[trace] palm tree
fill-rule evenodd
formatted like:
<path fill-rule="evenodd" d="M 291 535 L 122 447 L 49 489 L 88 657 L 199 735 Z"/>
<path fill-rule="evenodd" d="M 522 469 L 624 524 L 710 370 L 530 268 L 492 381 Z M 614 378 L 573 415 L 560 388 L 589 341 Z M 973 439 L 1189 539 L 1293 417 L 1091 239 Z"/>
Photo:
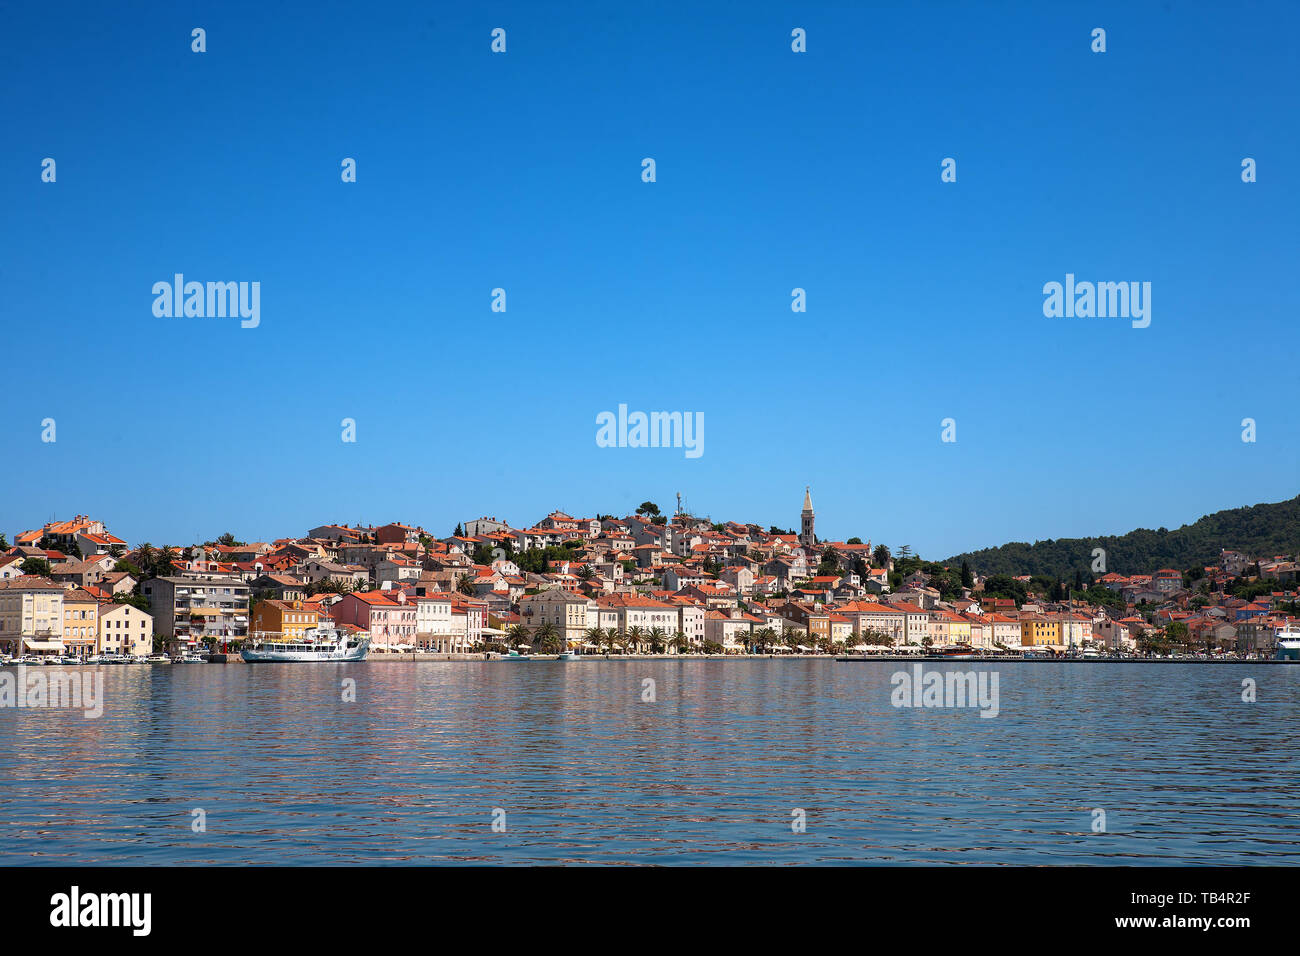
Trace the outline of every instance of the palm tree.
<path fill-rule="evenodd" d="M 584 564 L 576 573 L 577 578 L 584 582 L 589 582 L 594 578 L 596 573 L 590 564 Z"/>
<path fill-rule="evenodd" d="M 643 629 L 639 626 L 634 626 L 626 631 L 626 638 L 635 649 L 639 650 L 644 633 Z"/>
<path fill-rule="evenodd" d="M 760 652 L 766 651 L 769 647 L 777 641 L 777 636 L 774 630 L 769 627 L 763 627 L 754 632 L 754 643 Z"/>
<path fill-rule="evenodd" d="M 586 630 L 585 636 L 588 641 L 596 646 L 599 651 L 605 639 L 605 633 L 604 629 L 597 627 L 591 627 Z"/>
<path fill-rule="evenodd" d="M 617 646 L 621 653 L 627 653 L 627 649 L 629 644 L 629 635 L 625 632 L 611 629 L 610 636 L 611 646 Z"/>
<path fill-rule="evenodd" d="M 890 549 L 883 543 L 876 546 L 873 550 L 872 555 L 873 561 L 878 568 L 887 568 L 891 555 Z"/>
<path fill-rule="evenodd" d="M 507 644 L 516 647 L 528 642 L 529 634 L 529 629 L 521 623 L 512 625 L 507 629 L 506 640 Z"/>
<path fill-rule="evenodd" d="M 657 654 L 664 652 L 666 640 L 666 633 L 663 628 L 656 626 L 649 630 L 648 639 L 651 652 Z"/>
<path fill-rule="evenodd" d="M 669 644 L 680 654 L 688 654 L 690 651 L 690 643 L 688 638 L 682 631 L 677 630 Z"/>
<path fill-rule="evenodd" d="M 534 632 L 535 646 L 544 653 L 559 653 L 565 649 L 565 643 L 556 626 L 550 622 L 545 622 L 537 627 Z"/>

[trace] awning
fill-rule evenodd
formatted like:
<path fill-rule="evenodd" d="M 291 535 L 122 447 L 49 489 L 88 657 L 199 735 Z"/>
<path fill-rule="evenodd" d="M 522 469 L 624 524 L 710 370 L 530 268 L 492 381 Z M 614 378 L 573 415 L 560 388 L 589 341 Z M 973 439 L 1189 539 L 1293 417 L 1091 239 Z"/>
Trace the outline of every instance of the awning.
<path fill-rule="evenodd" d="M 189 612 L 191 616 L 211 616 L 220 615 L 221 611 L 215 608 L 200 607 L 196 608 L 191 608 Z"/>
<path fill-rule="evenodd" d="M 24 644 L 29 650 L 40 651 L 53 651 L 62 652 L 66 649 L 63 641 L 43 641 L 24 638 Z"/>

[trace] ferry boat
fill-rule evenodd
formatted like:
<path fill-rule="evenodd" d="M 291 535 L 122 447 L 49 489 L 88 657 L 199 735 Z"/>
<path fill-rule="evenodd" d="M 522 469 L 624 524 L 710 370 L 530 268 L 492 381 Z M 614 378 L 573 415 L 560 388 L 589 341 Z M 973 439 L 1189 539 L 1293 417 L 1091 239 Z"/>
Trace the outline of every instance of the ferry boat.
<path fill-rule="evenodd" d="M 1300 662 L 1300 626 L 1289 624 L 1277 633 L 1275 659 L 1282 661 L 1293 661 Z"/>
<path fill-rule="evenodd" d="M 352 636 L 331 626 L 320 626 L 307 631 L 301 639 L 294 640 L 284 639 L 282 635 L 267 635 L 263 637 L 254 637 L 244 642 L 239 653 L 246 663 L 335 662 L 350 662 L 364 660 L 369 650 L 370 636 Z"/>

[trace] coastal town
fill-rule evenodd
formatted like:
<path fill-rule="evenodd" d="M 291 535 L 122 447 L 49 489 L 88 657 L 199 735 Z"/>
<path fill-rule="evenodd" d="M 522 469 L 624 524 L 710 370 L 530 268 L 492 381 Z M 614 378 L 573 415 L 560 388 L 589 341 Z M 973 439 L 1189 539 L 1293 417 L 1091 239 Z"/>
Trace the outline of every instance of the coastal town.
<path fill-rule="evenodd" d="M 242 543 L 231 535 L 189 546 L 130 544 L 84 514 L 0 539 L 0 653 L 5 661 L 196 660 L 256 637 L 294 642 L 323 624 L 368 639 L 373 658 L 394 655 L 450 659 L 506 653 L 620 655 L 929 655 L 956 648 L 986 655 L 1270 657 L 1299 621 L 1296 555 L 1253 555 L 1223 548 L 1214 564 L 1193 568 L 1128 569 L 1064 580 L 1022 575 L 983 575 L 969 566 L 950 567 L 855 537 L 838 542 L 817 538 L 811 489 L 805 489 L 797 530 L 696 518 L 678 507 L 668 514 L 648 500 L 628 516 L 574 517 L 558 509 L 525 528 L 488 515 L 461 522 L 446 536 L 396 522 L 379 526 L 324 524 L 294 538 Z"/>

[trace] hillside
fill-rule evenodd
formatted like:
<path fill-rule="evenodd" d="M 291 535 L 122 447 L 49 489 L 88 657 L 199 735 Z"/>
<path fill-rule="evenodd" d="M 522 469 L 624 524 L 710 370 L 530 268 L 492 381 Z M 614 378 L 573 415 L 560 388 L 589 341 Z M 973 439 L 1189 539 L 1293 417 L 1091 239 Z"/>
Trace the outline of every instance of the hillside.
<path fill-rule="evenodd" d="M 1124 574 L 1147 573 L 1166 567 L 1182 570 L 1218 563 L 1220 549 L 1238 550 L 1254 556 L 1293 555 L 1300 551 L 1300 495 L 1290 500 L 1221 511 L 1174 530 L 1138 529 L 1123 535 L 1011 543 L 956 555 L 942 563 L 953 565 L 965 560 L 980 574 L 1034 574 L 1071 579 L 1076 569 L 1086 575 L 1091 572 L 1093 548 L 1106 550 L 1106 570 Z"/>

